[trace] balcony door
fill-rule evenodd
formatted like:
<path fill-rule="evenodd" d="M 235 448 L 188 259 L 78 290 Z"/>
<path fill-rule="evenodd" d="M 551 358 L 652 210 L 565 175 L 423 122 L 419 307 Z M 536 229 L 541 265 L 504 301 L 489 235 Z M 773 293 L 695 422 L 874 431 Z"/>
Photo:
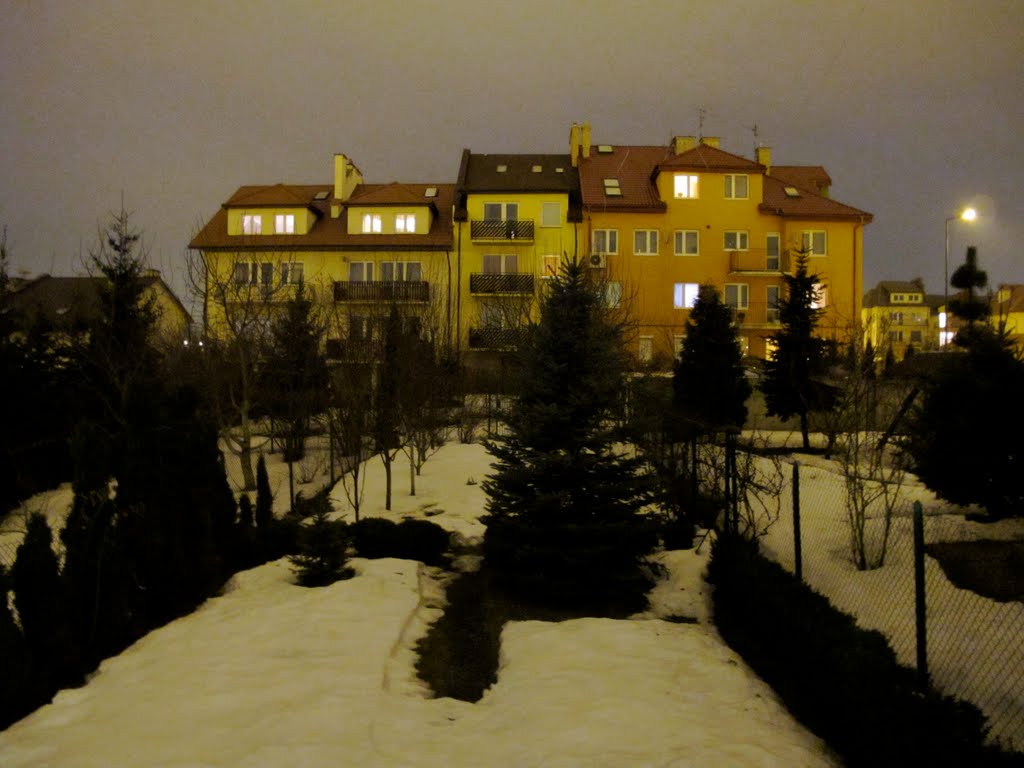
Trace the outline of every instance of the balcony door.
<path fill-rule="evenodd" d="M 518 203 L 484 203 L 484 219 L 490 221 L 518 221 Z"/>
<path fill-rule="evenodd" d="M 517 267 L 517 254 L 485 254 L 483 257 L 483 272 L 486 274 L 516 274 L 518 270 Z"/>

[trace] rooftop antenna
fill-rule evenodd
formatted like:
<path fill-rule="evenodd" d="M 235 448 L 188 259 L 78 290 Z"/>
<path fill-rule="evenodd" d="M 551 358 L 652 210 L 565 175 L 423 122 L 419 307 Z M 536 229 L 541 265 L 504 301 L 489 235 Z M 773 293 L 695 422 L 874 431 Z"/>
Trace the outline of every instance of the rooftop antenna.
<path fill-rule="evenodd" d="M 752 132 L 754 140 L 755 148 L 762 146 L 759 140 L 759 128 L 756 123 L 749 128 Z"/>
<path fill-rule="evenodd" d="M 698 139 L 703 138 L 703 125 L 705 116 L 707 112 L 707 109 L 701 106 L 698 110 L 699 121 L 698 132 Z"/>

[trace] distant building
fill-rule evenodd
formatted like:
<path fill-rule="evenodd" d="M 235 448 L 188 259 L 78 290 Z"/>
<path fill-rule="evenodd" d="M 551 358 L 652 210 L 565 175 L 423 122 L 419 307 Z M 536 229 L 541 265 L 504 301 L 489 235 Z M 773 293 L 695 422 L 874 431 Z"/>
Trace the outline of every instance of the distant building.
<path fill-rule="evenodd" d="M 994 298 L 991 317 L 991 322 L 998 328 L 1004 328 L 1020 353 L 1024 355 L 1024 284 L 1000 284 Z"/>
<path fill-rule="evenodd" d="M 100 307 L 100 289 L 107 279 L 103 277 L 67 277 L 44 275 L 23 282 L 5 296 L 0 304 L 0 311 L 15 333 L 26 333 L 32 328 L 40 325 L 68 337 L 86 334 L 99 315 Z M 145 289 L 145 295 L 152 298 L 157 314 L 157 333 L 168 342 L 178 344 L 187 339 L 192 321 L 188 312 L 157 270 L 146 270 L 142 278 Z"/>
<path fill-rule="evenodd" d="M 896 361 L 902 360 L 910 344 L 917 352 L 939 348 L 939 332 L 938 317 L 940 309 L 925 292 L 923 282 L 919 280 L 909 281 L 882 281 L 864 295 L 861 317 L 865 344 L 870 343 L 879 357 L 884 357 L 891 348 Z"/>

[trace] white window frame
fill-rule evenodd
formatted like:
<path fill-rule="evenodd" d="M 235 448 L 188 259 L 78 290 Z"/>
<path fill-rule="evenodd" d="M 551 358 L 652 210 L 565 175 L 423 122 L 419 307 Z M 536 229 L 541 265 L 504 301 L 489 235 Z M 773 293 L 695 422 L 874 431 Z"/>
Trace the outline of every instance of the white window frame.
<path fill-rule="evenodd" d="M 245 285 L 252 285 L 256 284 L 257 278 L 257 273 L 256 264 L 249 262 L 236 262 L 233 267 L 232 277 L 234 284 L 238 286 Z"/>
<path fill-rule="evenodd" d="M 699 196 L 699 177 L 696 175 L 679 173 L 674 175 L 673 183 L 674 189 L 674 197 L 677 199 L 697 199 Z"/>
<path fill-rule="evenodd" d="M 744 252 L 749 250 L 749 232 L 746 230 L 726 230 L 723 239 L 724 250 L 729 251 L 740 251 Z M 731 236 L 734 240 L 735 244 L 730 246 L 729 242 Z"/>
<path fill-rule="evenodd" d="M 383 282 L 418 282 L 422 280 L 422 272 L 421 263 L 417 261 L 385 261 L 380 263 L 379 267 L 380 279 Z M 390 277 L 386 277 L 386 272 L 391 272 Z"/>
<path fill-rule="evenodd" d="M 556 277 L 561 267 L 561 257 L 556 254 L 547 254 L 541 256 L 542 274 L 542 278 L 549 279 Z"/>
<path fill-rule="evenodd" d="M 781 297 L 781 287 L 777 285 L 771 285 L 766 287 L 765 291 L 766 309 L 766 322 L 771 323 L 779 323 L 779 311 L 778 302 Z"/>
<path fill-rule="evenodd" d="M 482 254 L 482 271 L 486 274 L 518 274 L 518 254 Z M 488 271 L 487 266 L 488 259 L 498 259 L 499 271 Z"/>
<path fill-rule="evenodd" d="M 724 179 L 725 199 L 749 199 L 749 176 L 746 174 L 725 174 Z M 742 190 L 738 189 L 742 185 Z"/>
<path fill-rule="evenodd" d="M 814 297 L 811 302 L 811 309 L 823 309 L 827 307 L 828 293 L 827 285 L 823 283 L 815 283 L 813 287 L 813 293 Z"/>
<path fill-rule="evenodd" d="M 373 282 L 375 269 L 373 261 L 357 262 L 350 262 L 348 266 L 348 281 L 361 283 L 366 282 Z M 355 267 L 361 267 L 363 275 L 359 280 L 352 280 L 353 271 Z"/>
<path fill-rule="evenodd" d="M 361 232 L 364 234 L 378 234 L 382 233 L 382 217 L 380 214 L 364 213 L 362 217 L 362 223 Z"/>
<path fill-rule="evenodd" d="M 673 283 L 673 307 L 676 309 L 692 309 L 699 295 L 699 283 Z"/>
<path fill-rule="evenodd" d="M 808 252 L 812 256 L 818 257 L 821 256 L 827 256 L 828 251 L 827 246 L 827 230 L 806 230 L 802 232 L 801 247 L 804 252 Z M 815 240 L 820 239 L 821 245 L 820 251 L 815 246 Z"/>
<path fill-rule="evenodd" d="M 640 336 L 638 340 L 638 360 L 642 363 L 650 362 L 653 358 L 653 352 L 654 342 L 653 336 Z"/>
<path fill-rule="evenodd" d="M 395 232 L 401 234 L 414 234 L 416 231 L 416 214 L 412 213 L 402 213 L 395 216 Z"/>
<path fill-rule="evenodd" d="M 484 220 L 489 221 L 518 221 L 518 212 L 519 204 L 516 202 L 497 202 L 491 201 L 483 203 L 483 210 Z M 494 216 L 487 216 L 488 208 L 498 208 L 499 215 L 496 219 Z"/>
<path fill-rule="evenodd" d="M 557 202 L 542 202 L 540 227 L 560 227 L 562 224 L 561 203 Z"/>
<path fill-rule="evenodd" d="M 258 235 L 262 234 L 262 215 L 256 214 L 242 214 L 242 233 L 248 235 Z"/>
<path fill-rule="evenodd" d="M 636 229 L 634 232 L 634 244 L 633 249 L 634 255 L 651 256 L 657 256 L 660 236 L 658 229 Z"/>
<path fill-rule="evenodd" d="M 781 234 L 777 232 L 766 233 L 765 248 L 766 246 L 766 255 L 765 266 L 767 271 L 779 271 L 781 267 Z"/>
<path fill-rule="evenodd" d="M 622 297 L 623 287 L 621 282 L 613 281 L 608 281 L 603 284 L 602 291 L 606 307 L 615 309 L 620 306 Z"/>
<path fill-rule="evenodd" d="M 592 233 L 592 253 L 597 254 L 614 255 L 618 254 L 618 229 L 595 229 Z M 603 244 L 604 247 L 599 247 Z"/>
<path fill-rule="evenodd" d="M 745 311 L 749 310 L 749 284 L 745 283 L 726 283 L 723 292 L 723 302 L 736 311 Z M 736 297 L 734 302 L 730 302 L 729 297 L 730 289 L 735 289 Z"/>
<path fill-rule="evenodd" d="M 275 234 L 294 234 L 295 230 L 295 214 L 275 214 Z"/>
<path fill-rule="evenodd" d="M 676 230 L 674 234 L 674 255 L 679 256 L 695 256 L 699 255 L 700 241 L 700 235 L 699 230 Z M 687 249 L 689 235 L 692 235 L 693 244 L 694 246 L 692 250 Z"/>
<path fill-rule="evenodd" d="M 282 262 L 281 269 L 281 285 L 298 285 L 304 281 L 304 263 L 300 261 Z"/>

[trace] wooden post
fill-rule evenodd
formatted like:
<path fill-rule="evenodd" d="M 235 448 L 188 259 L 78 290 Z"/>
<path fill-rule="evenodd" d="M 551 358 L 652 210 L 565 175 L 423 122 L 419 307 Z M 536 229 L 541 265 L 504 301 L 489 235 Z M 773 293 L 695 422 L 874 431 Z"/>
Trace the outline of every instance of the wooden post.
<path fill-rule="evenodd" d="M 793 532 L 794 538 L 795 574 L 798 579 L 802 581 L 802 546 L 800 512 L 800 490 L 799 461 L 794 461 L 792 475 Z"/>
<path fill-rule="evenodd" d="M 915 584 L 917 663 L 918 682 L 922 690 L 926 690 L 929 684 L 929 677 L 927 651 L 927 630 L 924 549 L 923 512 L 922 504 L 918 501 L 914 503 L 913 517 L 914 562 Z"/>

